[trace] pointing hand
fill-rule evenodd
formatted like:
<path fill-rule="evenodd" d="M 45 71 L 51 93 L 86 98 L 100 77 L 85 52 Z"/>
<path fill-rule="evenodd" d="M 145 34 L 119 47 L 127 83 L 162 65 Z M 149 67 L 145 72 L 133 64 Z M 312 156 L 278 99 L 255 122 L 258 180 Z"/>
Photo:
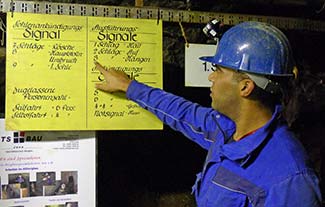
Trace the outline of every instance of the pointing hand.
<path fill-rule="evenodd" d="M 106 70 L 100 63 L 96 62 L 95 63 L 96 67 L 103 75 L 105 79 L 106 80 L 101 83 L 98 83 L 94 86 L 98 89 L 107 92 L 112 92 L 121 91 L 126 92 L 128 88 L 128 87 L 132 80 L 128 77 L 126 73 L 122 71 L 118 71 L 114 69 L 110 69 Z"/>

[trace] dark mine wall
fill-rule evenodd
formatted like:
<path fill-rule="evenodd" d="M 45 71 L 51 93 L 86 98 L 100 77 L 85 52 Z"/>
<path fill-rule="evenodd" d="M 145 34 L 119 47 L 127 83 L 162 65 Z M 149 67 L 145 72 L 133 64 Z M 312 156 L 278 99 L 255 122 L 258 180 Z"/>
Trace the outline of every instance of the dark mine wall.
<path fill-rule="evenodd" d="M 195 206 L 190 192 L 195 180 L 195 174 L 201 170 L 206 153 L 198 146 L 188 140 L 181 134 L 165 126 L 163 131 L 97 131 L 98 144 L 97 159 L 97 200 L 98 206 L 126 207 L 166 207 Z M 325 129 L 325 91 L 324 80 L 325 76 L 324 63 L 325 34 L 318 32 L 289 30 L 291 31 L 284 31 L 292 44 L 295 58 L 301 74 L 295 82 L 293 90 L 293 98 L 289 105 L 286 113 L 288 121 L 312 158 L 316 169 L 324 186 L 325 173 L 324 164 L 325 143 L 324 139 Z M 210 106 L 209 88 L 198 88 L 184 87 L 184 38 L 178 23 L 163 22 L 163 85 L 165 90 L 206 106 Z M 155 6 L 179 9 L 187 9 L 207 11 L 212 10 L 227 12 L 254 13 L 258 14 L 262 11 L 266 15 L 274 15 L 281 16 L 296 15 L 300 9 L 305 11 L 302 16 L 308 18 L 323 18 L 323 14 L 315 15 L 311 7 L 307 9 L 285 6 L 277 9 L 277 5 L 268 5 L 271 10 L 260 6 L 258 11 L 256 6 L 239 5 L 231 1 L 220 4 L 208 1 L 180 1 L 144 1 L 144 6 Z M 204 25 L 182 23 L 188 42 L 193 43 L 206 43 L 208 40 L 201 31 Z M 5 60 L 0 59 L 0 114 L 5 112 Z M 134 1 L 88 1 L 94 4 L 129 6 L 134 6 Z M 87 3 L 87 1 L 56 1 L 70 3 Z"/>

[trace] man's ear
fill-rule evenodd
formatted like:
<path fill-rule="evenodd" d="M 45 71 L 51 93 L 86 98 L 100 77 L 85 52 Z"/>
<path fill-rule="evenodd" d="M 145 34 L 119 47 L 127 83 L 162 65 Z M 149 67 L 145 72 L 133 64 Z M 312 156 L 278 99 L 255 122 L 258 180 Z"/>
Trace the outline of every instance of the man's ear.
<path fill-rule="evenodd" d="M 251 94 L 255 87 L 255 86 L 254 82 L 250 79 L 246 78 L 248 79 L 241 80 L 239 84 L 240 94 L 243 97 L 247 97 Z"/>

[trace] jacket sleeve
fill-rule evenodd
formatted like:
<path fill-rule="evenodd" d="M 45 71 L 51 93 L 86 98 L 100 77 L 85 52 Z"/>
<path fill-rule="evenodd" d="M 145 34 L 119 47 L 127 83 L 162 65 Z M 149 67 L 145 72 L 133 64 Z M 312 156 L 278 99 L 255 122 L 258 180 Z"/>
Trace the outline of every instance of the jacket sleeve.
<path fill-rule="evenodd" d="M 299 207 L 321 207 L 322 200 L 320 191 L 318 186 L 319 182 L 317 177 L 312 171 L 307 169 L 303 172 L 298 173 L 275 185 L 271 188 L 268 194 L 266 201 L 266 207 L 290 206 Z"/>
<path fill-rule="evenodd" d="M 183 98 L 164 91 L 163 90 L 151 87 L 133 80 L 128 89 L 126 94 L 129 99 L 139 104 L 140 106 L 156 115 L 160 120 L 175 130 L 182 132 L 187 137 L 194 141 L 204 148 L 208 149 L 216 134 L 226 128 L 232 125 L 232 121 L 211 108 L 203 107 L 195 103 L 188 101 Z"/>

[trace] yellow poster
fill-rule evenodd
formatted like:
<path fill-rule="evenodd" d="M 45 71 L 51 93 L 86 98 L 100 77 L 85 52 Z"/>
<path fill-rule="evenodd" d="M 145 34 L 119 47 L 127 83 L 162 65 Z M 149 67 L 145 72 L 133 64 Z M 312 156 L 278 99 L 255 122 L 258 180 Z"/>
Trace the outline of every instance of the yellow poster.
<path fill-rule="evenodd" d="M 162 129 L 162 123 L 155 117 L 131 101 L 125 99 L 125 94 L 120 93 L 110 94 L 104 93 L 95 89 L 95 83 L 103 81 L 103 77 L 95 67 L 94 62 L 95 60 L 108 67 L 124 71 L 132 78 L 156 87 L 162 88 L 162 25 L 153 20 L 124 19 L 118 18 L 90 17 L 17 13 L 7 15 L 7 46 L 6 77 L 6 129 L 11 130 L 106 130 L 149 129 Z"/>

